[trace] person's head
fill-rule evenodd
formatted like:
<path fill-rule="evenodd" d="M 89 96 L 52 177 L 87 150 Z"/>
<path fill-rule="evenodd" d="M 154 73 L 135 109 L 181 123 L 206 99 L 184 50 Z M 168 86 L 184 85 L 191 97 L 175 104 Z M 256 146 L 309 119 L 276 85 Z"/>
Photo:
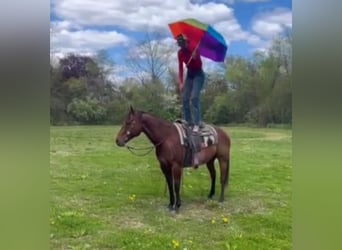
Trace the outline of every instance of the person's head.
<path fill-rule="evenodd" d="M 185 35 L 181 34 L 180 35 L 176 37 L 177 43 L 180 48 L 186 48 L 188 43 L 188 41 Z"/>

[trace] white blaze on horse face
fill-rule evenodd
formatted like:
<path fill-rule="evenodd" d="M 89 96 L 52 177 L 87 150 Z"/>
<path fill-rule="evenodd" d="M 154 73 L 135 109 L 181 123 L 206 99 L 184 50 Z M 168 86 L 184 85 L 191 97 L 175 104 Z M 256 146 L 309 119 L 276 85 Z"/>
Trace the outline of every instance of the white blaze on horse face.
<path fill-rule="evenodd" d="M 133 120 L 129 128 L 126 132 L 126 136 L 129 136 L 131 134 L 130 130 L 134 128 L 135 122 L 134 120 Z"/>

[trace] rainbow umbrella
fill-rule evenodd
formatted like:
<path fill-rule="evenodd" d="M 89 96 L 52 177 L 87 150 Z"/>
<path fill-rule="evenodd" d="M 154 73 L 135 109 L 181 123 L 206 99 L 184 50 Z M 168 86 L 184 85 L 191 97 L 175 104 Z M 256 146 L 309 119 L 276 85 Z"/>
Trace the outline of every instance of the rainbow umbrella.
<path fill-rule="evenodd" d="M 182 34 L 186 36 L 192 44 L 198 48 L 199 53 L 203 56 L 218 62 L 224 61 L 227 50 L 227 45 L 222 35 L 216 31 L 213 27 L 207 24 L 202 23 L 195 19 L 185 19 L 172 23 L 168 24 L 174 38 Z"/>

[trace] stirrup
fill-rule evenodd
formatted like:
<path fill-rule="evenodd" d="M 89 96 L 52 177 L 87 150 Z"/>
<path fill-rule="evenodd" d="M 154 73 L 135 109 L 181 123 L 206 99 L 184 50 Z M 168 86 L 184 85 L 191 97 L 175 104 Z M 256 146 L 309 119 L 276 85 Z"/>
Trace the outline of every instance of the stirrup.
<path fill-rule="evenodd" d="M 195 125 L 192 130 L 193 134 L 199 134 L 200 132 L 200 127 L 197 125 Z"/>

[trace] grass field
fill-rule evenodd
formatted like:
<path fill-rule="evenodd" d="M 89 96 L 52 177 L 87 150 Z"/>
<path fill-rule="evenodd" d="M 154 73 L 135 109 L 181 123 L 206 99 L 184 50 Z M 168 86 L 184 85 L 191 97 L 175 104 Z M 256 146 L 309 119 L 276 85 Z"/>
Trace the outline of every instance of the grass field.
<path fill-rule="evenodd" d="M 184 169 L 183 181 L 181 189 L 182 205 L 179 214 L 171 213 L 165 208 L 169 202 L 164 179 L 153 151 L 148 155 L 141 157 L 134 155 L 126 149 L 117 147 L 112 140 L 119 128 L 114 126 L 76 126 L 72 127 L 52 127 L 50 147 L 50 229 L 50 249 L 186 249 L 202 249 L 251 250 L 292 249 L 291 229 L 292 213 L 291 191 L 292 169 L 292 131 L 284 129 L 266 129 L 235 127 L 225 129 L 232 137 L 231 170 L 229 188 L 225 196 L 225 202 L 220 205 L 217 201 L 220 189 L 217 181 L 215 199 L 211 201 L 207 200 L 210 184 L 210 179 L 206 167 L 202 166 L 197 170 L 190 168 Z M 151 145 L 143 135 L 131 142 L 135 147 Z"/>

